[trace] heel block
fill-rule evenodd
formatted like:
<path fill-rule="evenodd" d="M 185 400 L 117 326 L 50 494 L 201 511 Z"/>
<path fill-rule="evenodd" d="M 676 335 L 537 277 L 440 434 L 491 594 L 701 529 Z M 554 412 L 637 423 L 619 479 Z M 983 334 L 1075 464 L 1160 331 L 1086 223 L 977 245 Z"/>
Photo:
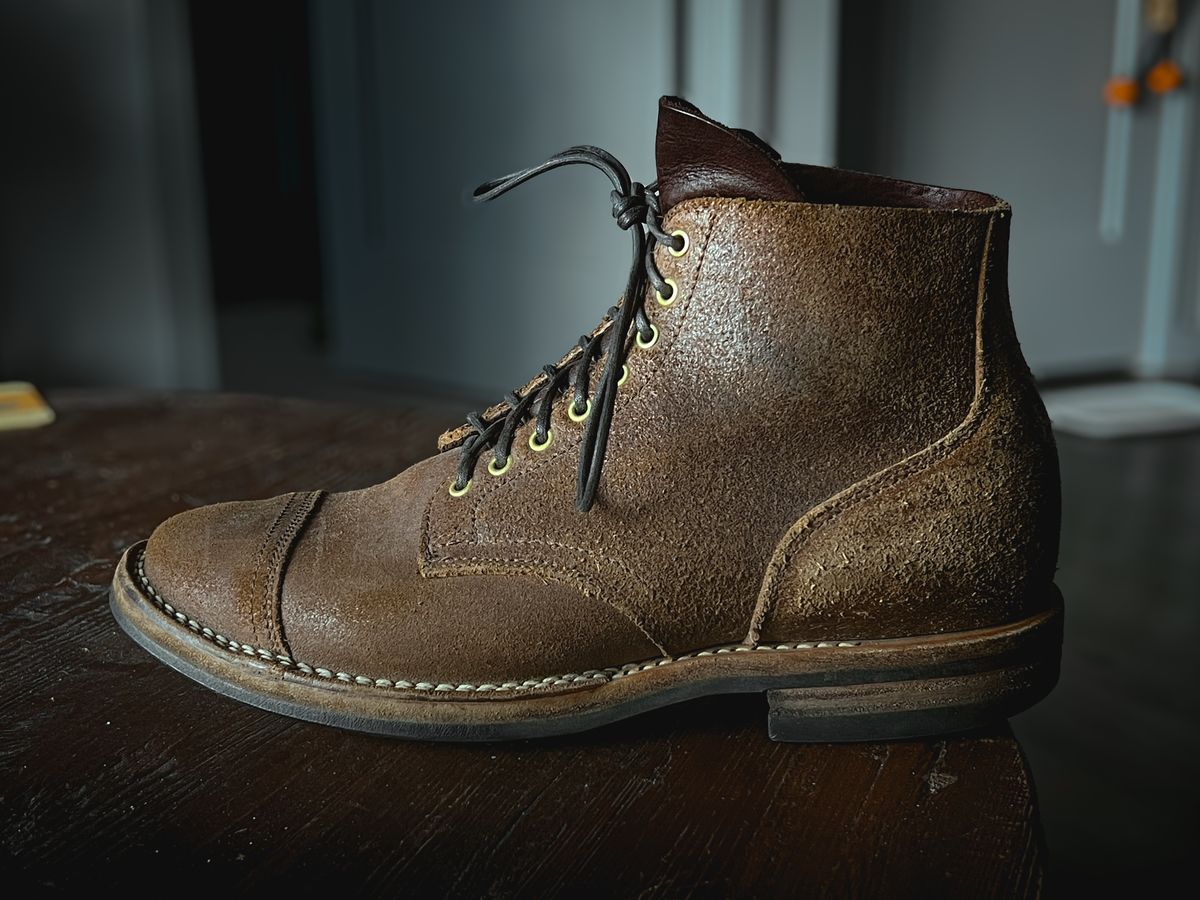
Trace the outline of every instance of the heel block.
<path fill-rule="evenodd" d="M 828 685 L 768 690 L 768 733 L 772 740 L 794 742 L 845 742 L 902 739 L 965 731 L 1002 719 L 1034 704 L 1052 690 L 1058 676 L 1058 660 L 1030 663 L 982 672 L 848 685 Z"/>

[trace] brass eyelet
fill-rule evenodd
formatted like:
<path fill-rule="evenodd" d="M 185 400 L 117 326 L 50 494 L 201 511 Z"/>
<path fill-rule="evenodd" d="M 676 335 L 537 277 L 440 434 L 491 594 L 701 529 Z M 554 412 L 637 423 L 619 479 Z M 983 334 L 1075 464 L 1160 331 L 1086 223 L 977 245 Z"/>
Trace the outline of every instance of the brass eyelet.
<path fill-rule="evenodd" d="M 472 483 L 472 480 L 468 480 L 461 488 L 456 487 L 456 479 L 451 479 L 449 486 L 449 494 L 453 497 L 460 497 L 467 493 L 471 487 Z"/>
<path fill-rule="evenodd" d="M 578 423 L 585 421 L 589 416 L 592 406 L 591 398 L 586 401 L 583 413 L 577 413 L 573 402 L 568 408 L 567 414 L 571 421 Z"/>
<path fill-rule="evenodd" d="M 656 298 L 659 305 L 665 307 L 672 305 L 676 301 L 679 292 L 676 281 L 672 278 L 665 278 L 664 282 L 671 287 L 671 293 L 665 297 L 656 289 Z"/>
<path fill-rule="evenodd" d="M 683 229 L 678 229 L 670 233 L 672 237 L 681 237 L 683 241 L 682 247 L 677 250 L 668 245 L 668 251 L 670 255 L 677 258 L 683 256 L 688 252 L 690 245 L 690 239 L 687 233 Z"/>
<path fill-rule="evenodd" d="M 552 444 L 554 439 L 553 431 L 548 429 L 545 443 L 537 443 L 537 433 L 536 428 L 530 435 L 528 442 L 529 448 L 535 452 L 542 452 L 549 448 Z"/>
<path fill-rule="evenodd" d="M 655 325 L 651 324 L 652 337 L 648 340 L 643 340 L 641 333 L 636 334 L 635 342 L 639 348 L 644 350 L 652 348 L 657 342 L 659 337 L 659 331 Z"/>
<path fill-rule="evenodd" d="M 627 380 L 629 376 L 630 372 L 628 365 L 624 364 L 622 366 L 622 374 L 617 383 L 619 386 L 623 386 Z"/>
<path fill-rule="evenodd" d="M 496 467 L 496 459 L 493 455 L 487 466 L 487 471 L 494 476 L 501 476 L 507 472 L 511 468 L 513 461 L 513 456 L 510 454 L 502 467 Z"/>

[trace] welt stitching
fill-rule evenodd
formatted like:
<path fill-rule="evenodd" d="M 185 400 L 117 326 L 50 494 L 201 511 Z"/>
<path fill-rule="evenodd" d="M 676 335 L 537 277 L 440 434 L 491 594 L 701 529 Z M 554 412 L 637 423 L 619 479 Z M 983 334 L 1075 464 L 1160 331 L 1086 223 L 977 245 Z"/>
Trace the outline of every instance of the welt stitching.
<path fill-rule="evenodd" d="M 522 682 L 509 681 L 485 682 L 478 684 L 371 677 L 353 674 L 299 661 L 288 654 L 276 653 L 268 649 L 230 639 L 183 613 L 162 598 L 144 573 L 144 548 L 136 557 L 135 568 L 138 581 L 155 606 L 180 624 L 222 649 L 234 654 L 259 659 L 288 670 L 294 670 L 306 675 L 367 687 L 424 692 L 482 693 L 523 692 L 540 689 L 607 683 L 635 674 L 690 659 L 746 652 L 778 652 L 859 647 L 864 641 L 817 641 L 786 643 L 751 648 L 740 644 L 721 645 L 674 657 L 668 656 L 616 666 L 526 680 Z"/>

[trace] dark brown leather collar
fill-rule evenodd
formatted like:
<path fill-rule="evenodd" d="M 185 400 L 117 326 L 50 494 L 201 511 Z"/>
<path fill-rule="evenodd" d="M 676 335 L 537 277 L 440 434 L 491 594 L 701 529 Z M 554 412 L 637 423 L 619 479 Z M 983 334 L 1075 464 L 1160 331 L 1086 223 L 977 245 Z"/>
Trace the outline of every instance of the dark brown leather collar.
<path fill-rule="evenodd" d="M 805 199 L 782 167 L 778 155 L 766 144 L 746 133 L 731 129 L 709 118 L 680 97 L 661 97 L 656 144 L 658 187 L 663 212 L 684 200 L 700 197 L 714 197 L 797 201 Z"/>
<path fill-rule="evenodd" d="M 998 198 L 984 193 L 931 186 L 846 170 L 782 162 L 778 153 L 755 135 L 717 123 L 681 97 L 663 96 L 660 101 L 656 148 L 659 197 L 664 213 L 682 201 L 699 197 L 713 197 L 812 202 L 851 206 L 979 210 L 1003 205 Z"/>

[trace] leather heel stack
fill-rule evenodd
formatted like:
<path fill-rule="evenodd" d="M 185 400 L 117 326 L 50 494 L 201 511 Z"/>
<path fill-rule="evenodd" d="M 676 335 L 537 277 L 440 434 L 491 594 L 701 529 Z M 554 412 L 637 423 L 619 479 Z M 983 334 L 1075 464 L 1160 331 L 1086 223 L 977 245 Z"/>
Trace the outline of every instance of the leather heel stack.
<path fill-rule="evenodd" d="M 826 685 L 768 690 L 768 733 L 772 740 L 791 742 L 836 742 L 890 740 L 967 731 L 994 722 L 1031 706 L 1047 694 L 1058 680 L 1058 657 L 1050 657 L 1043 660 L 986 671 L 903 680 L 847 685 Z"/>

